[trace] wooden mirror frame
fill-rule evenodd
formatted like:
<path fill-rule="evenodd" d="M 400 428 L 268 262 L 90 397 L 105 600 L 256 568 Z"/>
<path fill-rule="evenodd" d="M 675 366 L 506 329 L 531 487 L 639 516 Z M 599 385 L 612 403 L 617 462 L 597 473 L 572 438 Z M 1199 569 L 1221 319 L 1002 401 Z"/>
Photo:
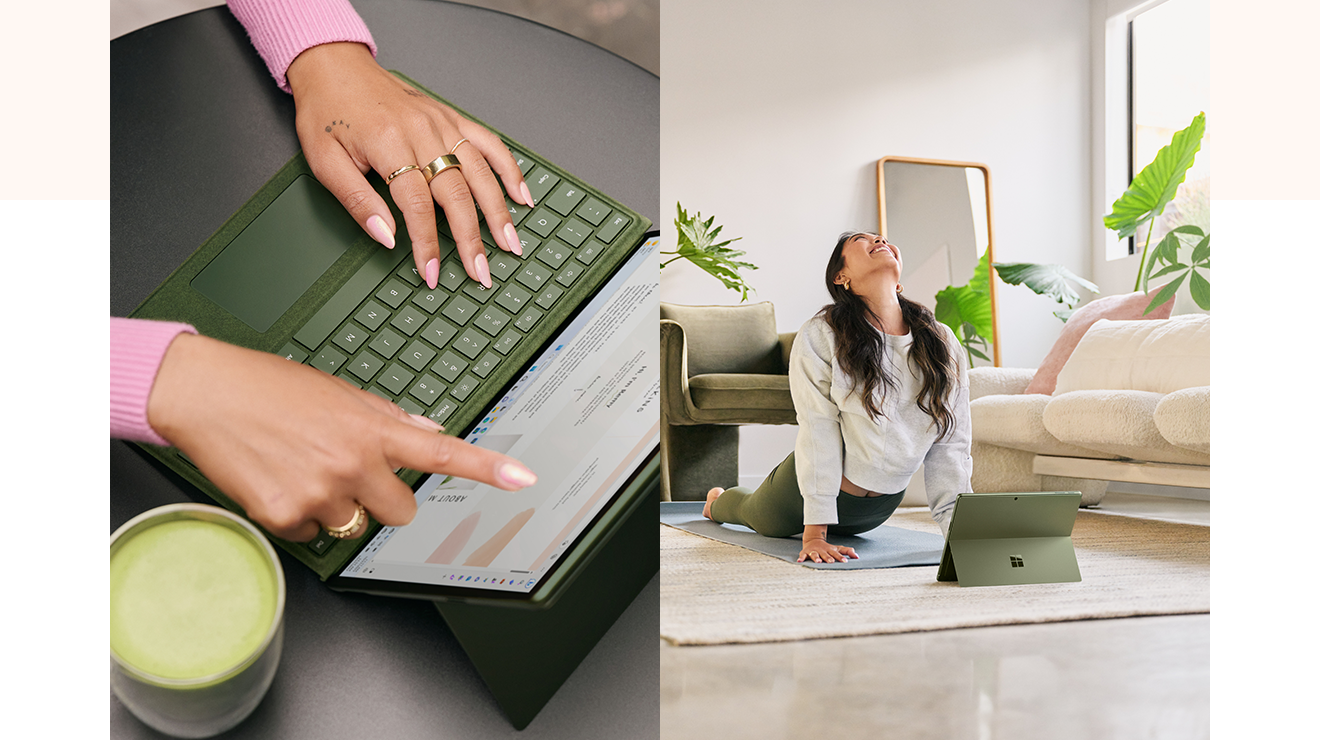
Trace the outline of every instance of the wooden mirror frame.
<path fill-rule="evenodd" d="M 989 283 L 992 319 L 992 331 L 994 339 L 992 344 L 993 366 L 997 367 L 1001 366 L 1000 337 L 998 318 L 996 281 L 994 267 L 994 248 L 991 177 L 988 166 L 981 163 L 896 156 L 887 156 L 878 160 L 876 165 L 878 226 L 880 234 L 887 235 L 887 216 L 885 208 L 884 166 L 886 162 L 897 162 L 963 168 L 975 168 L 983 173 L 985 180 L 986 208 L 987 252 L 990 256 L 990 266 Z M 935 306 L 930 307 L 933 312 Z"/>

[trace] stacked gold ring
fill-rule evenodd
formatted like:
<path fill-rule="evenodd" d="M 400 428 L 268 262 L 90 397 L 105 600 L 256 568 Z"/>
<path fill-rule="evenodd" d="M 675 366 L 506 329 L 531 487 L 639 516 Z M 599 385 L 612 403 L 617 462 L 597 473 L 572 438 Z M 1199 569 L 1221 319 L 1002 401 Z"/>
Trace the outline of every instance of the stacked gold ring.
<path fill-rule="evenodd" d="M 340 527 L 327 527 L 326 532 L 331 536 L 340 539 L 349 538 L 357 534 L 365 523 L 367 518 L 365 507 L 359 504 L 355 513 L 351 521 Z"/>
<path fill-rule="evenodd" d="M 396 177 L 409 171 L 420 169 L 417 165 L 413 164 L 411 165 L 406 165 L 396 170 L 387 176 L 384 180 L 388 186 Z"/>
<path fill-rule="evenodd" d="M 469 142 L 468 138 L 463 138 L 453 146 L 448 154 L 453 154 L 461 144 Z"/>
<path fill-rule="evenodd" d="M 457 157 L 450 154 L 443 154 L 422 168 L 422 172 L 428 184 L 437 176 L 448 169 L 455 168 L 461 170 L 461 165 Z"/>

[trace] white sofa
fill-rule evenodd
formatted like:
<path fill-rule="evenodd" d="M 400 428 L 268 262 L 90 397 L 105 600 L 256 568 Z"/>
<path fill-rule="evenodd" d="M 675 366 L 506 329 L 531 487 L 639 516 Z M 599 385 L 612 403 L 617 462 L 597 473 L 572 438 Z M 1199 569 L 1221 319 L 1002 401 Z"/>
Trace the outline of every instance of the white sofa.
<path fill-rule="evenodd" d="M 1032 369 L 972 368 L 970 375 L 973 471 L 972 488 L 979 492 L 1043 490 L 1081 490 L 1084 506 L 1098 505 L 1110 481 L 1209 488 L 1210 452 L 1209 315 L 1191 314 L 1167 319 L 1123 321 L 1100 320 L 1091 325 L 1063 365 L 1051 395 L 1024 393 L 1037 371 Z"/>

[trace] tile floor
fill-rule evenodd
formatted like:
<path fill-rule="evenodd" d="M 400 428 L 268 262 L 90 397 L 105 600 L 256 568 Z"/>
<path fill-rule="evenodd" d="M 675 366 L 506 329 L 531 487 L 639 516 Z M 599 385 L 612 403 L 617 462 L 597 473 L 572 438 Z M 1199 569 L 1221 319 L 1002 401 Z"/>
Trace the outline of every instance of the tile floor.
<path fill-rule="evenodd" d="M 1185 615 L 1011 626 L 753 645 L 674 647 L 661 641 L 661 717 L 663 738 L 794 739 L 826 730 L 832 736 L 966 740 L 1107 739 L 1150 738 L 1177 740 L 1210 736 L 1210 615 Z M 1119 514 L 1204 524 L 1209 522 L 1209 502 L 1113 492 L 1104 499 L 1101 509 Z"/>

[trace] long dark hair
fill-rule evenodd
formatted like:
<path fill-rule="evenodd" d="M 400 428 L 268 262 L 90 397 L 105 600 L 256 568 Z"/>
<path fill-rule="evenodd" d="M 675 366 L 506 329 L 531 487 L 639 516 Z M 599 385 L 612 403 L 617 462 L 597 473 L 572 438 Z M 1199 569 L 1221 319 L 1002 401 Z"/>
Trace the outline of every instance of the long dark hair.
<path fill-rule="evenodd" d="M 865 232 L 844 232 L 839 238 L 827 265 L 824 282 L 834 303 L 824 306 L 820 311 L 835 337 L 837 362 L 854 383 L 853 392 L 858 393 L 867 412 L 873 420 L 883 416 L 882 405 L 887 392 L 896 390 L 898 384 L 885 370 L 886 351 L 882 333 L 875 330 L 878 325 L 883 331 L 883 324 L 862 298 L 833 281 L 844 266 L 843 249 L 848 240 Z M 931 417 L 941 440 L 951 431 L 954 419 L 949 400 L 958 377 L 957 363 L 932 312 L 924 306 L 899 295 L 898 299 L 904 319 L 912 335 L 912 347 L 909 353 L 909 362 L 922 382 L 917 398 L 918 407 Z M 879 403 L 875 397 L 877 389 L 880 393 Z"/>

